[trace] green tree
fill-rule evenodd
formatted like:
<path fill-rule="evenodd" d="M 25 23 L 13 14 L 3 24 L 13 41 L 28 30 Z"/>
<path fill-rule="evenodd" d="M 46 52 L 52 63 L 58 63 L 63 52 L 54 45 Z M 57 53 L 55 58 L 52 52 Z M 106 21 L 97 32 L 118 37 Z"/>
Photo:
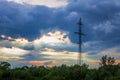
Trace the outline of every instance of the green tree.
<path fill-rule="evenodd" d="M 104 56 L 102 56 L 101 60 L 100 58 L 101 63 L 100 64 L 101 66 L 112 65 L 116 62 L 115 61 L 114 57 L 109 57 L 106 55 Z"/>
<path fill-rule="evenodd" d="M 0 70 L 9 70 L 11 66 L 10 63 L 6 62 L 0 62 Z"/>
<path fill-rule="evenodd" d="M 107 63 L 108 65 L 112 65 L 116 62 L 115 61 L 114 57 L 108 57 L 107 59 Z"/>

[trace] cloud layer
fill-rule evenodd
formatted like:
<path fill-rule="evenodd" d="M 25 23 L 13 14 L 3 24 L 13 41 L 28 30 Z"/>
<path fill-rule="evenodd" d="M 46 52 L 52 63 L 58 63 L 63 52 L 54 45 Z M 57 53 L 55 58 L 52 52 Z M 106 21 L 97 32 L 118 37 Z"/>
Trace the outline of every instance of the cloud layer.
<path fill-rule="evenodd" d="M 79 19 L 79 17 L 82 17 L 84 26 L 83 24 L 83 31 L 86 35 L 83 39 L 83 52 L 87 53 L 86 57 L 90 60 L 92 59 L 91 56 L 97 56 L 97 61 L 103 54 L 104 56 L 103 51 L 109 50 L 105 53 L 111 53 L 111 50 L 115 51 L 111 54 L 115 55 L 120 53 L 119 51 L 120 47 L 120 33 L 119 35 L 120 30 L 119 25 L 120 27 L 120 5 L 119 0 L 99 0 L 101 1 L 95 0 L 71 0 L 67 1 L 63 0 L 59 1 L 55 0 L 50 0 L 54 2 L 51 5 L 49 1 L 44 2 L 39 2 L 39 0 L 37 2 L 41 4 L 39 5 L 35 5 L 37 1 L 30 0 L 32 1 L 24 1 L 24 4 L 18 0 L 17 4 L 15 0 L 4 1 L 6 0 L 0 0 L 0 30 L 1 39 L 0 44 L 1 50 L 13 51 L 13 49 L 18 50 L 21 54 L 25 53 L 22 55 L 17 56 L 14 54 L 16 58 L 22 59 L 24 58 L 30 60 L 32 55 L 33 56 L 34 56 L 33 60 L 43 60 L 41 59 L 46 60 L 45 58 L 49 59 L 53 57 L 57 57 L 57 55 L 52 56 L 48 54 L 49 53 L 45 54 L 44 53 L 48 52 L 47 50 L 51 50 L 50 52 L 54 53 L 55 54 L 63 53 L 62 57 L 63 56 L 64 56 L 68 53 L 72 54 L 76 54 L 77 50 L 77 45 L 73 44 L 74 43 L 78 42 L 78 40 L 77 36 L 73 33 L 77 31 L 77 26 L 76 24 Z M 0 51 L 0 57 L 4 52 L 6 56 L 7 55 L 4 51 Z M 9 59 L 9 56 L 6 57 Z M 55 4 L 59 3 L 59 5 Z M 38 53 L 42 53 L 44 54 L 40 54 Z M 71 55 L 68 56 L 71 57 Z M 23 4 L 18 4 L 21 3 Z"/>
<path fill-rule="evenodd" d="M 76 45 L 72 43 L 69 37 L 68 36 L 67 32 L 61 31 L 51 31 L 53 32 L 49 32 L 45 34 L 43 34 L 38 38 L 32 41 L 30 41 L 24 38 L 15 38 L 15 39 L 11 37 L 7 37 L 6 35 L 1 35 L 1 39 L 2 38 L 4 39 L 0 41 L 1 46 L 0 49 L 0 60 L 6 60 L 13 61 L 17 60 L 22 61 L 26 63 L 27 60 L 28 65 L 33 64 L 31 63 L 38 65 L 44 65 L 44 63 L 47 67 L 47 63 L 49 63 L 48 65 L 50 66 L 55 65 L 56 62 L 56 66 L 59 62 L 59 65 L 63 63 L 65 63 L 61 61 L 63 60 L 67 61 L 72 60 L 76 61 L 77 57 L 77 53 L 78 54 L 75 50 Z M 72 50 L 70 50 L 70 48 L 75 48 Z"/>
<path fill-rule="evenodd" d="M 57 8 L 64 7 L 68 4 L 67 0 L 29 0 L 31 1 L 27 0 L 6 0 L 8 1 L 12 1 L 20 4 L 24 4 L 37 5 L 46 6 L 52 8 Z"/>

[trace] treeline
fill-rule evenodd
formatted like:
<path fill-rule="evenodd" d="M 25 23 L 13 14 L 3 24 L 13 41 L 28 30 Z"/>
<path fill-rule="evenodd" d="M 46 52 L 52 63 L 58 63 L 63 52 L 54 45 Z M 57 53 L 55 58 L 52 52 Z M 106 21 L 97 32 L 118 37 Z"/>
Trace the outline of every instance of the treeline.
<path fill-rule="evenodd" d="M 64 64 L 60 66 L 56 66 L 49 68 L 51 67 L 38 66 L 40 67 L 35 66 L 27 67 L 29 66 L 24 66 L 20 68 L 16 68 L 12 69 L 10 68 L 10 64 L 7 62 L 0 62 L 0 80 L 120 80 L 120 66 L 119 64 L 115 65 L 114 66 L 115 61 L 114 59 L 106 56 L 103 56 L 100 61 L 101 61 L 101 66 L 97 69 L 92 69 L 88 68 L 89 66 L 85 64 L 81 65 L 83 66 L 78 65 L 74 65 L 70 66 L 64 65 Z"/>

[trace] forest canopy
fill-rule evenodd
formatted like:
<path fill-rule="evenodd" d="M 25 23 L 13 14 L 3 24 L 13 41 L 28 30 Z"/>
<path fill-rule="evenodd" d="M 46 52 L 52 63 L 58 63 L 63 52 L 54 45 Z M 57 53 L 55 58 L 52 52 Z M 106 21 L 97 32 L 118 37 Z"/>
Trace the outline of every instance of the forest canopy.
<path fill-rule="evenodd" d="M 104 56 L 100 59 L 101 63 L 99 64 L 101 64 L 99 68 L 97 69 L 93 69 L 89 68 L 89 65 L 85 64 L 81 65 L 83 66 L 78 65 L 74 65 L 68 66 L 64 64 L 60 66 L 48 67 L 40 66 L 36 67 L 38 66 L 29 66 L 31 67 L 25 66 L 17 68 L 11 68 L 11 67 L 10 63 L 6 62 L 0 62 L 0 80 L 82 80 L 80 79 L 87 80 L 120 80 L 120 66 L 119 64 L 115 65 L 115 61 L 114 57 L 109 57 L 106 55 Z"/>

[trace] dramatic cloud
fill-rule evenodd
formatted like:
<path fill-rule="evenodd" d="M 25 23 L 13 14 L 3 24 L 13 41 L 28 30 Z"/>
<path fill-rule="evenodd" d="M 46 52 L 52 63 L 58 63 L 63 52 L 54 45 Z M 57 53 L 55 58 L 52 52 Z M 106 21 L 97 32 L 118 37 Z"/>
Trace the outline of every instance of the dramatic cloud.
<path fill-rule="evenodd" d="M 37 5 L 41 5 L 46 6 L 51 8 L 55 8 L 64 7 L 68 4 L 67 0 L 8 0 L 6 1 L 11 1 L 16 2 L 22 4 L 26 4 Z"/>
<path fill-rule="evenodd" d="M 52 48 L 50 47 L 57 49 L 57 47 L 59 51 L 60 47 L 62 49 L 64 49 L 70 46 L 71 45 L 72 45 L 70 38 L 69 38 L 65 32 L 55 31 L 57 32 L 48 32 L 48 33 L 43 35 L 39 38 L 33 41 L 33 45 L 35 46 L 35 49 L 46 48 L 44 47 Z"/>
<path fill-rule="evenodd" d="M 97 30 L 98 31 L 99 30 L 105 33 L 106 34 L 114 31 L 115 25 L 114 27 L 110 21 L 108 21 L 102 24 L 100 24 L 98 25 L 93 27 L 93 29 Z M 104 28 L 104 26 L 105 26 L 105 27 Z"/>
<path fill-rule="evenodd" d="M 69 60 L 73 60 L 76 61 L 77 59 L 77 57 L 78 53 L 74 51 L 76 51 L 77 50 L 73 47 L 78 47 L 74 44 L 73 44 L 68 36 L 68 33 L 64 31 L 60 31 L 56 30 L 58 31 L 54 31 L 42 34 L 40 37 L 32 41 L 30 41 L 24 38 L 19 38 L 13 39 L 15 38 L 4 36 L 6 35 L 1 35 L 1 38 L 5 39 L 0 41 L 1 46 L 5 46 L 4 47 L 0 49 L 0 59 L 3 60 L 1 59 L 13 61 L 14 60 L 27 61 L 28 65 L 47 65 L 52 66 L 58 63 L 54 63 L 58 61 L 59 63 L 60 64 L 65 63 L 61 61 L 64 60 L 69 62 Z M 48 62 L 52 60 L 54 60 L 54 61 L 50 63 L 51 62 Z M 72 48 L 74 49 L 70 51 L 70 48 Z M 21 66 L 23 64 L 22 62 Z M 43 60 L 45 61 L 40 61 Z M 46 64 L 49 63 L 48 65 Z M 17 65 L 18 67 L 18 64 Z"/>
<path fill-rule="evenodd" d="M 60 31 L 53 31 L 51 32 L 45 33 L 40 36 L 40 38 L 38 38 L 32 41 L 27 40 L 29 39 L 23 38 L 15 38 L 15 39 L 9 36 L 8 37 L 4 35 L 1 35 L 1 38 L 4 39 L 0 41 L 1 46 L 9 47 L 7 46 L 11 47 L 13 46 L 18 47 L 24 49 L 26 49 L 31 50 L 29 49 L 34 50 L 32 49 L 38 50 L 38 51 L 48 47 L 49 48 L 53 48 L 57 49 L 57 47 L 59 51 L 59 49 L 63 50 L 62 49 L 64 50 L 68 48 L 69 50 L 69 47 L 73 47 L 73 46 L 75 47 L 76 45 L 72 43 L 69 37 L 68 38 L 68 33 L 63 31 L 64 32 Z"/>
<path fill-rule="evenodd" d="M 63 60 L 61 59 L 66 60 L 64 59 L 69 60 L 76 60 L 78 55 L 78 53 L 76 52 L 63 51 L 59 52 L 52 49 L 45 49 L 47 50 L 40 53 L 41 54 L 49 55 L 44 57 L 50 59 L 54 59 Z"/>
<path fill-rule="evenodd" d="M 103 52 L 108 53 L 109 51 L 118 54 L 120 53 L 118 50 L 120 49 L 120 27 L 119 29 L 120 23 L 119 24 L 120 18 L 120 5 L 119 0 L 66 0 L 36 0 L 0 0 L 0 30 L 0 36 L 1 34 L 0 41 L 0 47 L 3 47 L 7 49 L 12 49 L 14 47 L 18 48 L 22 50 L 29 51 L 29 52 L 30 53 L 19 56 L 27 60 L 34 60 L 36 61 L 50 59 L 54 57 L 58 58 L 60 56 L 66 56 L 68 52 L 68 58 L 67 59 L 74 59 L 73 57 L 71 58 L 71 54 L 75 57 L 78 47 L 77 49 L 77 44 L 72 44 L 78 42 L 78 36 L 73 33 L 77 31 L 78 28 L 76 24 L 81 16 L 83 24 L 83 33 L 87 34 L 86 35 L 82 40 L 83 41 L 83 45 L 82 50 L 84 51 L 82 52 L 86 54 L 86 61 L 91 63 L 92 62 L 96 62 L 92 64 L 97 64 L 96 60 L 100 60 L 99 59 L 103 54 Z M 74 61 L 70 61 L 72 62 L 66 62 L 66 64 L 69 63 L 74 63 Z M 35 57 L 32 59 L 31 55 Z M 29 64 L 29 61 L 25 62 Z M 117 58 L 118 60 L 119 62 L 119 58 Z M 105 51 L 108 50 L 108 52 Z M 25 52 L 20 52 L 23 53 Z M 55 55 L 52 54 L 54 53 Z M 61 57 L 64 58 L 66 57 Z"/>
<path fill-rule="evenodd" d="M 21 59 L 23 58 L 19 56 L 21 56 L 29 53 L 29 51 L 23 50 L 19 48 L 14 47 L 10 48 L 1 47 L 0 50 L 0 60 L 11 60 L 18 59 L 16 60 Z"/>

